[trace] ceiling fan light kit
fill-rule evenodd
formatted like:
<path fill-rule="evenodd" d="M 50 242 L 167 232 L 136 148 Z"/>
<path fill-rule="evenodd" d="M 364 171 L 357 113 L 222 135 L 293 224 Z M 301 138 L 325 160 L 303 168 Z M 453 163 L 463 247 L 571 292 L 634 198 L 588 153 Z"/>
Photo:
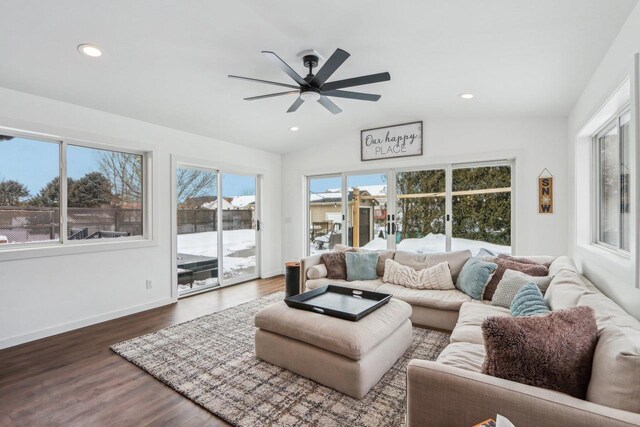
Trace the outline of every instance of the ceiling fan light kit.
<path fill-rule="evenodd" d="M 391 78 L 388 72 L 380 73 L 330 82 L 326 82 L 346 60 L 351 55 L 342 49 L 337 49 L 314 75 L 312 70 L 318 66 L 320 58 L 316 51 L 310 50 L 301 53 L 303 64 L 308 70 L 307 76 L 303 78 L 276 54 L 270 51 L 262 51 L 262 53 L 291 78 L 298 86 L 289 84 L 233 75 L 227 77 L 284 87 L 292 90 L 251 97 L 244 99 L 249 101 L 294 94 L 298 94 L 298 97 L 287 111 L 289 113 L 294 112 L 306 101 L 316 101 L 333 114 L 339 114 L 342 110 L 328 97 L 336 97 L 376 102 L 380 99 L 380 95 L 340 90 L 345 88 L 387 81 Z"/>

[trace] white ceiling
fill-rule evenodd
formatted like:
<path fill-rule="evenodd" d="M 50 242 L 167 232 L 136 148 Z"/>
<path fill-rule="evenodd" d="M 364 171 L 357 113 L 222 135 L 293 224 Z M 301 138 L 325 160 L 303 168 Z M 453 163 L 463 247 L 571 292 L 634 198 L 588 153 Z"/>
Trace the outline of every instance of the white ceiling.
<path fill-rule="evenodd" d="M 281 153 L 297 150 L 367 128 L 430 117 L 566 116 L 628 15 L 638 0 L 521 0 L 309 1 L 105 0 L 0 0 L 0 86 L 77 104 L 207 136 Z M 285 113 L 295 96 L 248 102 L 243 97 L 282 91 L 279 87 L 227 79 L 229 73 L 289 83 L 291 79 L 260 54 L 261 50 L 273 50 L 302 75 L 305 71 L 295 54 L 313 47 L 327 58 L 338 46 L 352 54 L 330 81 L 389 70 L 392 81 L 352 89 L 383 95 L 378 103 L 333 98 L 344 111 L 335 117 L 316 103 L 306 103 L 295 113 Z M 98 44 L 106 52 L 99 60 L 80 56 L 75 46 L 85 42 Z M 466 102 L 457 95 L 471 91 L 477 98 Z M 295 125 L 302 129 L 295 134 L 287 129 Z"/>

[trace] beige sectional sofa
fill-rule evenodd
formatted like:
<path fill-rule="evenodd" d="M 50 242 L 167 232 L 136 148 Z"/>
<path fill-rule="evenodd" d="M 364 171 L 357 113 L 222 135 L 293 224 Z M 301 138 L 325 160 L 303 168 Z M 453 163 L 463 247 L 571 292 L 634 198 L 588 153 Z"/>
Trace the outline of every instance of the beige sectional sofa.
<path fill-rule="evenodd" d="M 537 262 L 549 264 L 549 274 L 554 277 L 544 297 L 552 311 L 586 304 L 595 310 L 599 337 L 594 357 L 591 380 L 585 401 L 565 394 L 481 374 L 485 353 L 481 326 L 483 321 L 490 316 L 510 316 L 510 310 L 494 306 L 486 301 L 475 301 L 458 290 L 444 291 L 415 290 L 377 280 L 352 282 L 322 278 L 323 269 L 320 255 L 302 259 L 301 277 L 304 289 L 313 289 L 330 283 L 338 285 L 389 293 L 411 305 L 413 312 L 411 319 L 414 325 L 451 331 L 450 343 L 435 361 L 413 360 L 409 363 L 407 373 L 407 426 L 433 425 L 438 426 L 469 426 L 488 418 L 495 418 L 498 413 L 507 417 L 517 426 L 640 426 L 640 322 L 625 312 L 579 273 L 570 257 L 527 257 Z M 446 258 L 450 260 L 452 275 L 457 275 L 471 253 L 463 252 L 444 254 L 412 254 L 399 252 L 391 255 L 397 261 L 408 265 L 427 266 Z"/>

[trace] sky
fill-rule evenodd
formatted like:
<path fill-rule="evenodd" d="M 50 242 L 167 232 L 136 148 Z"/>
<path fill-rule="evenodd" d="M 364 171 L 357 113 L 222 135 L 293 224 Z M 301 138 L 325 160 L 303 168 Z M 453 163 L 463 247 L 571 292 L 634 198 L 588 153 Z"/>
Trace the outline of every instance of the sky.
<path fill-rule="evenodd" d="M 58 175 L 59 161 L 59 143 L 38 141 L 21 138 L 15 138 L 8 141 L 0 141 L 0 180 L 15 180 L 27 186 L 31 195 L 35 195 L 52 179 Z M 76 180 L 89 172 L 98 171 L 97 156 L 101 150 L 82 147 L 68 146 L 67 155 L 67 176 Z M 229 174 L 223 174 L 223 197 L 229 197 L 247 194 L 255 194 L 255 177 Z"/>
<path fill-rule="evenodd" d="M 354 175 L 349 175 L 347 178 L 347 186 L 350 187 L 368 185 L 373 185 L 386 184 L 386 175 L 378 173 L 376 174 Z M 310 183 L 310 191 L 313 193 L 319 193 L 324 192 L 328 189 L 332 189 L 341 188 L 341 177 L 339 176 L 333 177 L 311 178 Z"/>

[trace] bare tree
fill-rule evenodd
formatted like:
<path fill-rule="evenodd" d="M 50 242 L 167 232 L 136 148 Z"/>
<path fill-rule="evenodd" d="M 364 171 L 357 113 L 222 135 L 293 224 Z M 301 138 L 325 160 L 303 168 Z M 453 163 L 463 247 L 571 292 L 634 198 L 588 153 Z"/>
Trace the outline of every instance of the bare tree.
<path fill-rule="evenodd" d="M 133 154 L 107 151 L 101 151 L 98 155 L 97 161 L 100 170 L 110 182 L 113 194 L 120 202 L 141 201 L 142 195 L 142 156 Z"/>
<path fill-rule="evenodd" d="M 209 190 L 209 195 L 216 194 L 217 190 L 216 186 L 217 182 L 217 177 L 215 173 L 197 169 L 189 168 L 178 168 L 176 172 L 176 190 L 178 203 L 183 203 L 190 198 L 202 195 L 203 191 Z"/>

